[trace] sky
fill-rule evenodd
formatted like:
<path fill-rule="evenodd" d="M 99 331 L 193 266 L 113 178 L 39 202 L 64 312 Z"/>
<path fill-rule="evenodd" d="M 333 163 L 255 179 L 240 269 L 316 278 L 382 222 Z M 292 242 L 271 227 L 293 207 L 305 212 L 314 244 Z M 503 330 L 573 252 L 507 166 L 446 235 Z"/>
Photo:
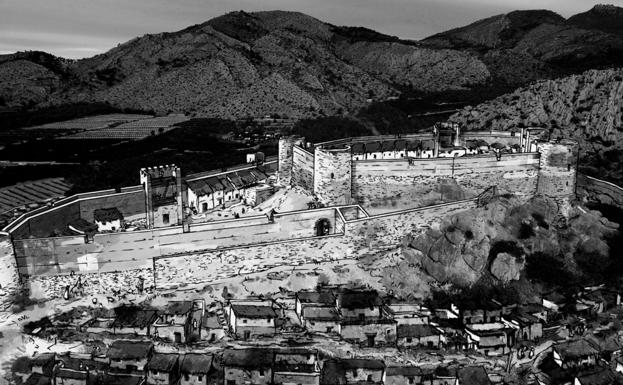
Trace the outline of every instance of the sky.
<path fill-rule="evenodd" d="M 286 10 L 302 12 L 335 25 L 364 26 L 383 33 L 407 39 L 420 39 L 445 30 L 465 25 L 482 18 L 519 9 L 549 9 L 566 17 L 588 10 L 596 4 L 605 2 L 623 7 L 623 0 L 604 0 L 600 1 L 582 0 L 0 0 L 0 54 L 26 50 L 42 50 L 65 58 L 79 58 L 88 57 L 104 52 L 120 43 L 145 34 L 176 31 L 191 25 L 198 24 L 231 11 Z"/>

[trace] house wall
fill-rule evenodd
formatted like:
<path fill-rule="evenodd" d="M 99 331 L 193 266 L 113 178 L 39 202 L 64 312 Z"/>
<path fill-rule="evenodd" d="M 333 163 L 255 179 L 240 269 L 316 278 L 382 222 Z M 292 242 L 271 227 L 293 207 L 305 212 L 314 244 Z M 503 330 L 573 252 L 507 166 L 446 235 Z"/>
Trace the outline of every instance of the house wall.
<path fill-rule="evenodd" d="M 379 370 L 360 368 L 351 370 L 346 370 L 345 377 L 348 384 L 363 382 L 365 383 L 370 375 L 371 382 L 383 382 L 383 370 Z"/>
<path fill-rule="evenodd" d="M 180 385 L 207 385 L 207 374 L 188 374 L 188 380 L 185 379 L 185 375 L 183 374 L 182 373 L 180 381 Z"/>
<path fill-rule="evenodd" d="M 270 325 L 265 324 L 263 325 L 244 325 L 239 322 L 236 328 L 236 334 L 239 338 L 243 338 L 247 330 L 250 334 L 250 337 L 253 338 L 257 336 L 271 335 L 275 335 L 276 329 L 274 323 Z"/>
<path fill-rule="evenodd" d="M 314 155 L 306 150 L 296 145 L 293 149 L 293 160 L 291 180 L 292 185 L 301 187 L 311 191 L 314 186 Z"/>
<path fill-rule="evenodd" d="M 305 327 L 308 331 L 322 333 L 340 333 L 340 326 L 338 321 L 328 321 L 310 320 L 308 319 L 304 321 Z M 332 328 L 330 332 L 328 332 L 328 328 Z"/>
<path fill-rule="evenodd" d="M 434 348 L 438 348 L 441 341 L 440 335 L 433 335 L 429 336 L 417 337 L 412 337 L 409 343 L 407 337 L 398 338 L 397 342 L 398 346 L 405 347 L 414 347 L 418 346 L 427 347 L 429 342 L 431 342 Z"/>
<path fill-rule="evenodd" d="M 269 385 L 272 381 L 272 373 L 270 368 L 264 368 L 264 372 L 261 376 L 259 370 L 246 368 L 228 367 L 226 366 L 224 369 L 224 384 L 227 385 L 229 380 L 235 381 L 236 385 L 248 384 L 249 383 L 259 385 Z"/>
<path fill-rule="evenodd" d="M 128 366 L 135 366 L 139 372 L 144 370 L 146 365 L 147 365 L 148 360 L 149 359 L 145 358 L 144 359 L 136 360 L 121 360 L 117 361 L 113 360 L 110 360 L 110 367 L 112 368 L 125 370 Z"/>
<path fill-rule="evenodd" d="M 389 323 L 387 324 L 357 324 L 353 325 L 345 324 L 341 324 L 341 329 L 340 334 L 342 338 L 348 341 L 355 341 L 366 344 L 368 340 L 366 335 L 375 334 L 375 345 L 383 346 L 384 345 L 394 345 L 396 342 L 396 324 Z"/>
<path fill-rule="evenodd" d="M 157 385 L 174 385 L 174 380 L 173 382 L 175 376 L 169 372 L 163 372 L 159 371 L 156 373 L 151 370 L 147 372 L 146 381 L 148 384 Z"/>
<path fill-rule="evenodd" d="M 340 310 L 343 316 L 347 318 L 351 317 L 352 318 L 359 318 L 362 313 L 366 318 L 377 318 L 381 316 L 380 307 L 375 306 L 372 308 L 367 307 L 365 308 L 357 308 L 353 309 L 345 308 L 341 307 Z"/>
<path fill-rule="evenodd" d="M 292 384 L 311 385 L 320 385 L 320 373 L 302 373 L 280 372 L 275 372 L 273 375 L 273 383 L 276 385 Z"/>
<path fill-rule="evenodd" d="M 501 193 L 513 193 L 522 196 L 531 196 L 536 192 L 539 161 L 539 154 L 535 153 L 520 154 L 504 154 L 499 161 L 492 155 L 451 158 L 415 159 L 410 162 L 406 159 L 392 160 L 354 161 L 352 169 L 352 192 L 354 201 L 370 210 L 379 209 L 399 209 L 429 205 L 440 200 L 448 200 L 467 199 L 475 196 L 492 186 L 496 186 Z M 444 198 L 441 194 L 445 186 L 454 187 L 451 195 Z"/>

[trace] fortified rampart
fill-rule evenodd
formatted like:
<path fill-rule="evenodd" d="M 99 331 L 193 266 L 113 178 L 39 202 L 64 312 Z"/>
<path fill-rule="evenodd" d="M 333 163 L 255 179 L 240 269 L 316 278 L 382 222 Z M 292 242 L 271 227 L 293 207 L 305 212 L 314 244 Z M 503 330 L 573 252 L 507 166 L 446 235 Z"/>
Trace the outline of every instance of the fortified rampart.
<path fill-rule="evenodd" d="M 7 226 L 4 231 L 10 232 L 12 237 L 16 239 L 49 237 L 56 232 L 62 233 L 66 228 L 68 223 L 81 218 L 93 222 L 93 213 L 96 208 L 116 207 L 120 210 L 126 220 L 145 219 L 145 198 L 142 186 L 133 186 L 116 190 L 112 189 L 78 194 L 56 201 L 51 207 L 44 207 L 28 212 Z"/>
<path fill-rule="evenodd" d="M 379 159 L 355 160 L 351 149 L 357 141 L 353 138 L 312 146 L 299 137 L 283 138 L 279 144 L 279 180 L 286 185 L 296 185 L 310 190 L 329 207 L 195 224 L 180 221 L 183 208 L 180 184 L 180 170 L 174 166 L 146 169 L 141 173 L 143 186 L 78 195 L 57 202 L 54 207 L 37 210 L 27 214 L 6 228 L 11 235 L 16 269 L 21 277 L 35 283 L 50 296 L 60 296 L 67 286 L 81 285 L 86 292 L 105 292 L 115 288 L 138 287 L 135 281 L 154 281 L 156 286 L 198 283 L 278 266 L 357 257 L 396 247 L 405 234 L 431 225 L 452 213 L 474 207 L 480 194 L 494 185 L 499 193 L 511 193 L 526 197 L 539 193 L 568 201 L 573 195 L 575 180 L 574 158 L 577 148 L 573 142 L 527 143 L 523 131 L 519 136 L 508 133 L 490 133 L 501 148 L 512 142 L 514 151 L 497 149 L 486 154 L 425 159 L 417 146 L 408 147 L 404 138 L 416 141 L 429 140 L 433 135 L 407 135 L 394 142 L 394 146 L 380 146 Z M 77 218 L 91 218 L 93 209 L 107 206 L 119 207 L 125 218 L 147 218 L 151 228 L 144 230 L 69 236 L 49 237 L 54 230 Z M 363 207 L 371 210 L 382 215 L 369 215 Z M 422 157 L 409 156 L 411 150 Z"/>
<path fill-rule="evenodd" d="M 429 205 L 436 202 L 472 198 L 491 186 L 497 186 L 501 193 L 506 192 L 528 197 L 536 193 L 539 158 L 539 153 L 518 153 L 516 154 L 504 154 L 499 157 L 488 155 L 452 158 L 377 160 L 353 161 L 352 166 L 352 192 L 354 202 L 370 209 L 387 209 Z"/>
<path fill-rule="evenodd" d="M 352 181 L 351 153 L 350 146 L 346 145 L 340 148 L 324 149 L 326 148 L 316 147 L 314 159 L 314 193 L 324 202 L 329 205 L 346 205 L 350 204 L 352 193 L 351 189 Z"/>

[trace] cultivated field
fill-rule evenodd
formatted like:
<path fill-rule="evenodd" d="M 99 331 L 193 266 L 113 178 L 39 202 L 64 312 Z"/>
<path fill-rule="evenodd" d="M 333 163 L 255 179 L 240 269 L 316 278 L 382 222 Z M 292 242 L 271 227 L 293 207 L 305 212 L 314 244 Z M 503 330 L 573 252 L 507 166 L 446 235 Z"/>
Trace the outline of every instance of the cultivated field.
<path fill-rule="evenodd" d="M 90 129 L 62 137 L 61 139 L 122 139 L 137 140 L 142 139 L 151 135 L 160 134 L 172 130 L 175 124 L 188 120 L 184 115 L 171 115 L 163 117 L 156 117 L 144 119 L 140 119 L 126 122 L 119 124 L 110 124 L 106 126 Z M 92 122 L 95 125 L 97 121 Z"/>

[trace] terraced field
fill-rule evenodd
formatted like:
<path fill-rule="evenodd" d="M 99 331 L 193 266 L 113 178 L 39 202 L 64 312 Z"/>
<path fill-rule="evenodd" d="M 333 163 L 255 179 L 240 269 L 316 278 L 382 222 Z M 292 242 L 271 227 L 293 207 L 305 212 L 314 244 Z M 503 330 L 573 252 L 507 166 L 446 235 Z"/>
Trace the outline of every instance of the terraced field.
<path fill-rule="evenodd" d="M 0 188 L 0 224 L 24 212 L 29 211 L 51 200 L 64 197 L 66 192 L 72 187 L 62 178 L 50 178 L 26 182 L 2 188 Z"/>
<path fill-rule="evenodd" d="M 152 135 L 164 133 L 173 129 L 175 124 L 188 120 L 184 115 L 171 115 L 167 116 L 135 120 L 115 125 L 109 125 L 105 127 L 90 129 L 69 135 L 63 136 L 62 139 L 120 139 L 139 140 Z"/>
<path fill-rule="evenodd" d="M 48 129 L 53 130 L 67 130 L 71 131 L 76 130 L 97 130 L 125 123 L 143 120 L 151 118 L 153 117 L 150 115 L 128 114 L 109 114 L 105 115 L 99 115 L 76 119 L 65 121 L 50 123 L 42 125 L 23 128 L 26 130 L 44 130 Z"/>

